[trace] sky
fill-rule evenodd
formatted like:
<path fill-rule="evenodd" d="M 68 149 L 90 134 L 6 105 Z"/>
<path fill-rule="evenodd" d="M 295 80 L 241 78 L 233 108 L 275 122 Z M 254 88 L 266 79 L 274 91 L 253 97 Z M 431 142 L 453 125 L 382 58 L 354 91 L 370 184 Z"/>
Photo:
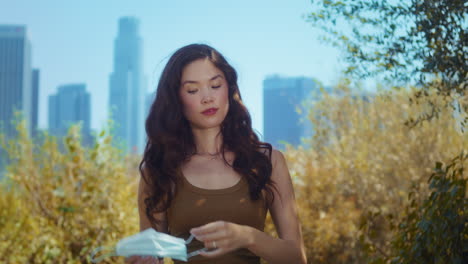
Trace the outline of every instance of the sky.
<path fill-rule="evenodd" d="M 40 69 L 39 128 L 47 128 L 47 101 L 49 95 L 57 92 L 57 86 L 74 83 L 85 83 L 88 91 L 91 95 L 91 127 L 96 130 L 102 129 L 106 123 L 108 116 L 109 77 L 113 68 L 114 41 L 117 35 L 118 19 L 125 16 L 133 16 L 140 20 L 140 35 L 143 40 L 143 57 L 144 73 L 148 82 L 147 93 L 154 91 L 161 72 L 170 55 L 179 48 L 190 43 L 204 43 L 212 46 L 221 52 L 238 72 L 241 95 L 251 114 L 254 128 L 261 135 L 263 131 L 263 107 L 262 98 L 263 80 L 268 76 L 276 74 L 286 77 L 308 77 L 316 79 L 325 85 L 331 85 L 337 82 L 343 67 L 338 50 L 319 40 L 321 32 L 306 21 L 305 15 L 313 10 L 309 0 L 170 0 L 82 0 L 78 1 L 62 0 L 0 0 L 0 24 L 13 25 L 25 25 L 32 48 L 32 67 Z"/>

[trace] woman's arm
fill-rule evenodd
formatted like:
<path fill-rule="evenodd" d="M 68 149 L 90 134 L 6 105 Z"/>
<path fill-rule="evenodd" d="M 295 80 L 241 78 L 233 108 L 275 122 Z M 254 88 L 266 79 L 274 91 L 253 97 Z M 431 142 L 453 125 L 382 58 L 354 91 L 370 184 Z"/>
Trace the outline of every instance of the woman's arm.
<path fill-rule="evenodd" d="M 158 222 L 152 225 L 146 214 L 146 206 L 144 201 L 149 195 L 149 187 L 146 183 L 142 176 L 140 178 L 138 190 L 138 204 L 140 224 L 140 232 L 148 228 L 153 228 L 159 232 L 167 233 L 168 231 L 167 223 L 166 218 L 166 212 L 161 213 L 157 213 L 153 215 Z M 144 173 L 148 176 L 146 168 L 144 168 Z"/>
<path fill-rule="evenodd" d="M 211 248 L 218 248 L 213 251 L 202 253 L 202 255 L 209 257 L 214 257 L 222 255 L 230 251 L 240 248 L 245 248 L 264 259 L 269 263 L 279 263 L 302 264 L 307 262 L 303 242 L 291 178 L 284 157 L 281 152 L 273 149 L 272 158 L 273 169 L 272 172 L 272 180 L 276 183 L 277 191 L 275 194 L 275 198 L 269 209 L 277 231 L 279 238 L 272 237 L 254 228 L 250 227 L 222 221 L 214 222 L 198 228 L 192 229 L 192 233 L 200 240 L 204 242 L 206 247 Z"/>
<path fill-rule="evenodd" d="M 269 263 L 306 263 L 306 259 L 301 230 L 297 210 L 292 182 L 285 159 L 282 153 L 273 149 L 272 156 L 272 165 L 273 163 L 272 180 L 276 183 L 277 191 L 275 194 L 275 198 L 269 209 L 278 234 L 279 238 L 273 238 L 265 233 L 255 229 L 252 233 L 252 240 L 250 244 L 247 248 L 254 253 L 262 257 Z"/>
<path fill-rule="evenodd" d="M 160 222 L 152 225 L 146 214 L 146 206 L 144 201 L 149 195 L 148 189 L 149 187 L 144 180 L 142 176 L 140 179 L 138 189 L 138 199 L 137 197 L 138 204 L 139 218 L 140 232 L 149 228 L 153 228 L 157 231 L 167 233 L 167 229 L 166 214 L 162 213 L 154 214 L 154 217 Z M 163 264 L 163 259 L 159 259 L 151 257 L 143 256 L 131 256 L 125 260 L 125 263 L 130 264 Z M 146 169 L 144 173 L 147 173 Z"/>

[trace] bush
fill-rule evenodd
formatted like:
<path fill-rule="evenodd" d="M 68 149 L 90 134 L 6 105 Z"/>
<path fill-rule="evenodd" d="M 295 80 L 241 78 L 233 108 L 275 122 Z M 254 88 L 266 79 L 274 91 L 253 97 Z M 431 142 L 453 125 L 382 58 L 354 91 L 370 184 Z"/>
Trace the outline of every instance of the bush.
<path fill-rule="evenodd" d="M 27 134 L 24 122 L 18 122 L 18 136 L 16 140 L 2 141 L 2 145 L 8 153 L 11 161 L 7 169 L 6 178 L 1 181 L 0 209 L 0 262 L 13 263 L 84 263 L 89 261 L 88 256 L 92 249 L 104 245 L 111 245 L 120 239 L 138 231 L 138 215 L 136 199 L 137 173 L 135 161 L 126 159 L 117 149 L 111 146 L 112 139 L 109 130 L 102 131 L 93 147 L 88 148 L 82 147 L 78 125 L 72 127 L 63 142 L 64 151 L 60 151 L 57 141 L 54 137 L 45 135 L 42 143 L 35 143 Z M 122 261 L 121 257 L 107 260 L 109 262 Z"/>
<path fill-rule="evenodd" d="M 413 184 L 417 186 L 419 191 L 413 197 L 420 200 L 429 194 L 427 180 L 431 173 L 433 164 L 437 161 L 447 161 L 468 147 L 468 138 L 460 132 L 452 111 L 445 107 L 436 120 L 426 121 L 412 129 L 405 124 L 405 120 L 419 116 L 421 112 L 430 111 L 426 104 L 411 104 L 409 100 L 416 90 L 406 90 L 381 91 L 375 94 L 357 94 L 350 91 L 345 81 L 338 86 L 337 95 L 324 93 L 322 100 L 305 105 L 310 110 L 309 119 L 313 124 L 314 135 L 304 139 L 307 147 L 296 147 L 288 146 L 285 153 L 294 182 L 308 258 L 311 263 L 363 263 L 368 260 L 367 250 L 369 246 L 383 255 L 390 255 L 392 239 L 395 235 L 387 221 L 388 216 L 398 222 L 405 216 L 401 214 L 408 204 L 407 197 Z M 429 95 L 430 101 L 442 103 L 443 98 Z M 364 223 L 368 228 L 364 230 L 359 229 Z"/>
<path fill-rule="evenodd" d="M 458 264 L 466 263 L 468 259 L 468 217 L 466 213 L 468 208 L 467 189 L 467 176 L 464 169 L 468 160 L 468 154 L 463 152 L 444 167 L 443 163 L 437 162 L 434 172 L 429 179 L 430 194 L 421 202 L 414 198 L 414 194 L 419 191 L 416 186 L 408 195 L 410 203 L 405 210 L 404 215 L 400 222 L 391 229 L 397 233 L 392 242 L 390 256 L 377 256 L 372 263 L 413 264 L 426 264 L 430 263 L 439 264 L 449 263 Z"/>

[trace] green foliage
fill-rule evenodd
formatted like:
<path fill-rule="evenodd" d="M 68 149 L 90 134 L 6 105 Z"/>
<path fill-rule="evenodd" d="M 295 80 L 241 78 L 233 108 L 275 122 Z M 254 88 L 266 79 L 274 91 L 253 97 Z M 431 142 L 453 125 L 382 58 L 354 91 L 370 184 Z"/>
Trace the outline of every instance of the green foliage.
<path fill-rule="evenodd" d="M 412 105 L 409 100 L 417 90 L 413 89 L 405 90 L 381 91 L 375 94 L 359 94 L 350 90 L 348 81 L 339 85 L 337 95 L 324 93 L 322 100 L 305 106 L 315 134 L 304 141 L 310 146 L 294 148 L 290 146 L 285 153 L 294 183 L 308 259 L 312 263 L 365 263 L 370 259 L 383 256 L 392 256 L 392 240 L 399 234 L 390 224 L 398 224 L 404 216 L 402 212 L 411 203 L 406 199 L 415 184 L 420 190 L 413 193 L 414 199 L 422 200 L 429 195 L 429 187 L 427 181 L 431 173 L 433 164 L 439 160 L 449 160 L 460 153 L 460 149 L 468 149 L 468 138 L 461 133 L 450 108 L 443 108 L 438 118 L 412 128 L 408 127 L 402 119 L 413 117 L 430 109 L 424 104 Z M 433 92 L 425 98 L 439 104 L 444 104 L 446 99 Z M 387 217 L 393 217 L 393 221 L 389 222 Z"/>
<path fill-rule="evenodd" d="M 465 127 L 468 122 L 467 80 L 468 74 L 466 51 L 468 40 L 466 32 L 466 1 L 458 0 L 444 0 L 426 1 L 414 0 L 409 1 L 354 0 L 331 1 L 327 0 L 312 0 L 313 11 L 307 17 L 308 21 L 314 26 L 323 30 L 325 40 L 342 49 L 348 64 L 345 72 L 357 80 L 368 77 L 377 76 L 382 76 L 394 85 L 405 86 L 412 82 L 425 89 L 436 89 L 439 95 L 452 98 L 457 100 L 457 106 L 451 105 L 437 106 L 430 101 L 424 100 L 426 104 L 432 107 L 431 115 L 420 116 L 410 122 L 413 126 L 425 120 L 436 118 L 442 107 L 451 107 L 458 110 L 461 115 L 461 124 Z M 423 97 L 426 93 L 422 91 L 418 94 L 414 94 L 414 98 L 417 104 L 419 98 Z"/>
<path fill-rule="evenodd" d="M 444 167 L 442 163 L 437 162 L 434 172 L 429 178 L 429 193 L 422 201 L 414 195 L 420 191 L 416 184 L 408 194 L 409 202 L 400 221 L 395 221 L 388 217 L 392 231 L 396 233 L 391 244 L 390 254 L 373 254 L 374 245 L 368 243 L 366 250 L 370 255 L 371 263 L 381 263 L 404 264 L 448 263 L 461 264 L 466 262 L 468 251 L 468 217 L 466 213 L 468 208 L 467 189 L 467 183 L 468 177 L 464 168 L 468 160 L 467 152 L 463 152 Z M 362 226 L 367 232 L 371 231 L 365 222 Z M 368 216 L 375 219 L 376 214 Z"/>
<path fill-rule="evenodd" d="M 439 87 L 454 90 L 460 93 L 466 89 L 466 79 L 467 74 L 465 49 L 467 41 L 465 29 L 466 25 L 466 2 L 461 0 L 412 1 L 350 0 L 335 1 L 323 0 L 313 0 L 313 11 L 308 16 L 308 21 L 314 25 L 324 30 L 329 41 L 338 46 L 344 48 L 346 57 L 349 63 L 348 72 L 352 73 L 359 79 L 366 76 L 391 73 L 386 77 L 405 81 L 418 78 L 422 83 L 426 83 L 426 75 L 430 74 L 431 78 L 435 74 L 445 80 L 444 85 Z"/>
<path fill-rule="evenodd" d="M 447 263 L 462 264 L 463 254 L 468 254 L 468 220 L 466 212 L 468 208 L 467 189 L 467 182 L 468 178 L 464 171 L 464 166 L 468 158 L 467 153 L 462 153 L 445 167 L 440 163 L 436 164 L 435 172 L 431 176 L 429 180 L 430 194 L 419 207 L 413 206 L 408 207 L 407 217 L 399 224 L 399 237 L 394 241 L 398 256 L 391 263 Z M 410 196 L 411 202 L 416 200 Z"/>
<path fill-rule="evenodd" d="M 17 124 L 18 137 L 7 142 L 3 140 L 1 146 L 7 151 L 11 161 L 7 169 L 6 177 L 0 184 L 0 262 L 11 263 L 88 263 L 91 250 L 99 246 L 110 246 L 118 240 L 138 231 L 138 216 L 136 200 L 137 173 L 135 160 L 127 159 L 115 148 L 111 145 L 112 137 L 106 130 L 102 131 L 93 147 L 86 148 L 82 146 L 78 126 L 72 127 L 63 142 L 64 150 L 62 150 L 54 137 L 45 135 L 43 142 L 33 142 L 26 132 L 25 121 Z M 121 258 L 108 259 L 108 262 L 123 262 Z"/>

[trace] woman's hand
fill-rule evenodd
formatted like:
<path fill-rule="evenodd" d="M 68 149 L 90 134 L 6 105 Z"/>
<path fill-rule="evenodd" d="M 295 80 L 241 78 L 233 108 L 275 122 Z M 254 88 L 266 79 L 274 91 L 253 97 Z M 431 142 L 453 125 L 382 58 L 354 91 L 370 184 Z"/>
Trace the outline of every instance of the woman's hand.
<path fill-rule="evenodd" d="M 197 228 L 193 228 L 190 232 L 195 236 L 197 240 L 204 242 L 205 249 L 215 249 L 208 252 L 202 252 L 199 254 L 208 257 L 216 257 L 240 248 L 247 248 L 253 241 L 252 232 L 250 227 L 223 221 L 216 221 Z"/>
<path fill-rule="evenodd" d="M 155 257 L 149 256 L 132 256 L 127 258 L 126 257 L 125 262 L 127 264 L 163 264 L 164 262 L 164 260 L 163 259 L 159 259 Z"/>

